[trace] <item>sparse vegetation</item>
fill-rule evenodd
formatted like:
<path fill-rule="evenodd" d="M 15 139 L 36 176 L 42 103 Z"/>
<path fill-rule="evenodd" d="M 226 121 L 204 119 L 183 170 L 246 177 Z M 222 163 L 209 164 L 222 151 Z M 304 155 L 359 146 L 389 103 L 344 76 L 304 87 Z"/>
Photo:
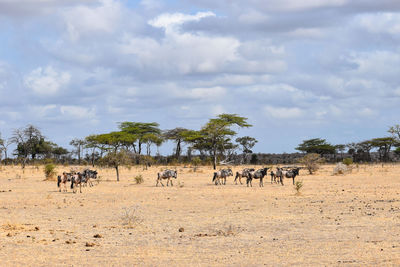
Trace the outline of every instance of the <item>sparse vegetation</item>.
<path fill-rule="evenodd" d="M 319 169 L 320 165 L 320 164 L 325 162 L 324 158 L 322 158 L 319 154 L 315 153 L 311 153 L 304 156 L 304 157 L 299 159 L 298 162 L 304 164 L 309 172 L 309 174 L 312 174 Z"/>
<path fill-rule="evenodd" d="M 343 160 L 343 164 L 347 165 L 348 166 L 352 164 L 353 164 L 353 159 L 351 158 L 344 158 Z"/>
<path fill-rule="evenodd" d="M 48 164 L 46 164 L 44 170 L 45 175 L 46 179 L 46 180 L 50 180 L 54 178 L 55 178 L 56 174 L 56 165 L 52 163 Z"/>
<path fill-rule="evenodd" d="M 139 213 L 140 207 L 139 205 L 135 205 L 135 206 L 124 208 L 121 217 L 122 225 L 127 228 L 135 228 L 135 227 L 143 222 L 143 220 Z"/>
<path fill-rule="evenodd" d="M 300 195 L 301 194 L 300 190 L 302 189 L 303 185 L 303 181 L 296 181 L 294 187 L 296 191 L 296 195 Z"/>
<path fill-rule="evenodd" d="M 135 175 L 134 179 L 137 185 L 138 184 L 142 184 L 144 181 L 143 176 L 140 174 L 136 176 Z"/>

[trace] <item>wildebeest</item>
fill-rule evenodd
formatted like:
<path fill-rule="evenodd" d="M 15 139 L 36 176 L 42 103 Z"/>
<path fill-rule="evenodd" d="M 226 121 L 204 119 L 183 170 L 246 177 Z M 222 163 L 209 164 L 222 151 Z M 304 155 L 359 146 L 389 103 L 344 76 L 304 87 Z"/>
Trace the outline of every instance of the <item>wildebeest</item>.
<path fill-rule="evenodd" d="M 63 172 L 63 174 L 58 176 L 57 179 L 57 187 L 60 187 L 59 192 L 61 192 L 61 184 L 65 185 L 64 186 L 63 192 L 67 192 L 66 182 L 71 181 L 72 174 L 70 173 Z"/>
<path fill-rule="evenodd" d="M 249 171 L 249 175 L 246 181 L 248 187 L 250 185 L 252 188 L 252 179 L 260 179 L 260 181 L 259 186 L 262 187 L 263 185 L 263 179 L 265 175 L 266 175 L 269 168 L 264 168 L 256 171 L 250 172 Z"/>
<path fill-rule="evenodd" d="M 293 180 L 293 186 L 295 183 L 295 177 L 300 174 L 299 173 L 300 168 L 295 168 L 291 169 L 287 171 L 283 171 L 283 176 L 286 178 L 292 178 Z M 283 182 L 281 178 L 281 182 L 283 186 Z"/>
<path fill-rule="evenodd" d="M 273 178 L 275 179 L 273 180 L 279 184 L 280 182 L 283 186 L 283 172 L 282 168 L 277 167 L 277 168 L 276 172 L 275 172 L 273 177 L 271 175 L 271 184 L 272 182 L 272 178 Z"/>
<path fill-rule="evenodd" d="M 212 181 L 213 183 L 214 181 L 215 185 L 222 184 L 226 185 L 226 178 L 229 176 L 233 176 L 233 173 L 231 169 L 229 168 L 227 169 L 223 169 L 219 171 L 215 172 L 214 173 Z M 221 184 L 221 180 L 223 179 L 223 181 Z"/>
<path fill-rule="evenodd" d="M 177 178 L 177 171 L 173 170 L 166 169 L 161 173 L 157 173 L 157 181 L 156 185 L 157 187 L 159 182 L 163 186 L 165 185 L 162 183 L 162 179 L 168 179 L 167 182 L 167 187 L 170 181 L 172 187 L 173 185 L 171 178 Z"/>
<path fill-rule="evenodd" d="M 236 172 L 235 180 L 234 181 L 236 185 L 237 183 L 237 179 L 239 178 L 240 185 L 241 183 L 242 185 L 241 178 L 246 177 L 244 178 L 248 178 L 249 172 L 252 172 L 256 169 L 252 168 L 246 168 L 241 171 Z"/>
<path fill-rule="evenodd" d="M 75 173 L 77 174 L 72 175 L 71 180 L 71 188 L 73 191 L 73 193 L 76 193 L 76 185 L 78 185 L 79 183 L 80 193 L 82 193 L 81 189 L 83 181 L 84 183 L 84 178 L 82 174 L 79 172 Z"/>
<path fill-rule="evenodd" d="M 97 173 L 98 175 L 97 171 L 94 171 L 89 169 L 85 169 L 82 174 L 83 176 L 83 182 L 85 185 L 89 184 L 89 186 L 93 186 L 93 184 L 91 180 L 92 179 L 97 179 Z"/>

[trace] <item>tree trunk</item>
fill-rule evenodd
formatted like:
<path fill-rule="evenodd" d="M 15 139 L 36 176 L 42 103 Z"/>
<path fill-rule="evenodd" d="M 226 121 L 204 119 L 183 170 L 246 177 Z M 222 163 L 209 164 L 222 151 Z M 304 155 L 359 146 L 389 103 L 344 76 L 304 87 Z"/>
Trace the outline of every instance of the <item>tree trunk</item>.
<path fill-rule="evenodd" d="M 117 182 L 119 182 L 119 170 L 118 166 L 115 166 L 117 178 Z"/>
<path fill-rule="evenodd" d="M 95 149 L 93 149 L 92 152 L 92 157 L 91 161 L 92 163 L 92 167 L 94 167 L 94 157 Z"/>
<path fill-rule="evenodd" d="M 181 141 L 180 138 L 177 142 L 176 151 L 176 158 L 179 160 L 181 152 Z"/>
<path fill-rule="evenodd" d="M 81 150 L 78 146 L 77 152 L 78 156 L 78 165 L 82 164 L 81 163 Z"/>
<path fill-rule="evenodd" d="M 216 149 L 214 149 L 213 154 L 213 169 L 216 170 L 217 162 L 217 156 Z"/>

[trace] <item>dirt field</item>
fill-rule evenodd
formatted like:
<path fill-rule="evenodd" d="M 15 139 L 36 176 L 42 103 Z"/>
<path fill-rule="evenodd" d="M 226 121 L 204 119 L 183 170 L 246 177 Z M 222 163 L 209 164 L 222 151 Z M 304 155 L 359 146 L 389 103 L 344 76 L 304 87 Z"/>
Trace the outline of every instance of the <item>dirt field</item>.
<path fill-rule="evenodd" d="M 156 172 L 162 167 L 155 167 L 143 172 L 142 168 L 121 169 L 121 182 L 115 182 L 115 174 L 113 169 L 98 169 L 102 182 L 91 188 L 83 188 L 83 193 L 59 193 L 55 182 L 44 181 L 43 168 L 27 167 L 23 173 L 20 167 L 2 167 L 0 174 L 0 266 L 130 266 L 134 265 L 155 266 L 289 266 L 331 265 L 338 266 L 400 266 L 400 166 L 388 165 L 361 166 L 346 176 L 332 176 L 333 166 L 325 166 L 315 175 L 307 175 L 305 170 L 301 170 L 299 178 L 304 184 L 300 196 L 296 195 L 291 180 L 285 180 L 285 186 L 270 184 L 268 176 L 262 189 L 255 180 L 251 189 L 243 185 L 234 185 L 232 176 L 224 187 L 211 184 L 212 168 L 201 167 L 194 173 L 192 168 L 178 167 L 178 179 L 174 181 L 174 187 L 155 187 Z M 137 186 L 133 177 L 141 173 L 145 182 Z M 59 165 L 58 172 L 69 169 Z"/>

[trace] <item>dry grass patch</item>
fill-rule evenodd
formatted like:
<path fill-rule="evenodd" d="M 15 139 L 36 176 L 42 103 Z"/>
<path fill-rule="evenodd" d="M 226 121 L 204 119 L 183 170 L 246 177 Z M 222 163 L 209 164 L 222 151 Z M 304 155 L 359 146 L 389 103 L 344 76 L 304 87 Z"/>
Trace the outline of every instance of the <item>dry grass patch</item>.
<path fill-rule="evenodd" d="M 121 220 L 122 224 L 124 227 L 129 229 L 134 228 L 142 223 L 143 221 L 142 217 L 140 215 L 140 207 L 139 205 L 135 205 L 135 206 L 124 208 L 121 216 Z"/>

